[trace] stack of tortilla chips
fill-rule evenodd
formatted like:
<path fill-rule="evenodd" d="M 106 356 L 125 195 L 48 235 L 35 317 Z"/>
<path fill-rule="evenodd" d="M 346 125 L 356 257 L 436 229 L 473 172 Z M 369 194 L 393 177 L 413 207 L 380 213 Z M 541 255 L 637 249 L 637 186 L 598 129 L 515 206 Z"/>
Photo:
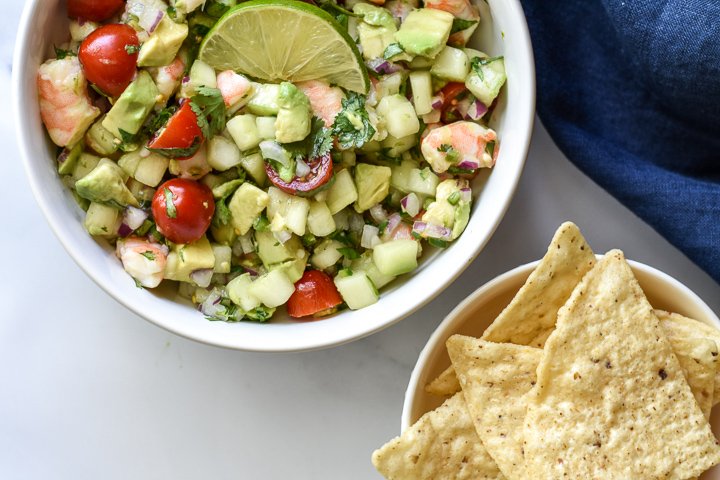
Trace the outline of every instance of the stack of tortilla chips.
<path fill-rule="evenodd" d="M 389 480 L 490 479 L 692 479 L 720 462 L 720 449 L 708 421 L 713 404 L 720 403 L 720 372 L 717 365 L 720 330 L 676 314 L 653 310 L 620 250 L 612 250 L 598 260 L 575 225 L 568 222 L 559 227 L 544 258 L 509 304 L 479 339 L 455 334 L 446 342 L 452 366 L 426 387 L 427 392 L 450 397 L 441 407 L 422 416 L 414 425 L 373 453 L 373 464 Z"/>

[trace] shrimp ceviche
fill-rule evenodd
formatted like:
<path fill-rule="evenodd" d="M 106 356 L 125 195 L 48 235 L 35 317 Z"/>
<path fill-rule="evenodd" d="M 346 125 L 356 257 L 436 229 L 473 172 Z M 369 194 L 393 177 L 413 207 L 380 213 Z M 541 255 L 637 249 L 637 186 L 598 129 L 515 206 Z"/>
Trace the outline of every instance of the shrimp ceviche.
<path fill-rule="evenodd" d="M 181 295 L 192 300 L 208 320 L 266 322 L 283 304 L 292 318 L 321 318 L 344 308 L 359 309 L 379 301 L 378 289 L 416 268 L 423 248 L 445 248 L 462 234 L 468 222 L 473 197 L 469 182 L 480 170 L 493 167 L 498 153 L 497 134 L 485 124 L 506 77 L 503 58 L 465 47 L 480 21 L 479 9 L 468 0 L 337 0 L 317 0 L 304 3 L 293 0 L 168 0 L 68 0 L 69 38 L 37 71 L 40 114 L 51 140 L 58 146 L 58 173 L 86 214 L 84 225 L 89 234 L 114 244 L 117 258 L 139 288 L 154 288 L 164 282 L 176 282 Z M 261 48 L 274 42 L 292 52 L 271 59 Z M 249 33 L 255 22 L 281 22 L 257 35 Z M 335 40 L 312 44 L 315 35 L 324 31 Z M 265 76 L 260 67 L 271 60 L 279 66 Z M 281 17 L 272 12 L 285 8 Z"/>

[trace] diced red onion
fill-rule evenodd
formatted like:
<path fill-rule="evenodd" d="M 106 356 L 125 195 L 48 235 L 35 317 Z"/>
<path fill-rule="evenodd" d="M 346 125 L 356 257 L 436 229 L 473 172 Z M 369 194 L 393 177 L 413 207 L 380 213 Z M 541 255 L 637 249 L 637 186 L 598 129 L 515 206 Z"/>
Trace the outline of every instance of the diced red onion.
<path fill-rule="evenodd" d="M 246 273 L 250 274 L 250 276 L 255 277 L 259 276 L 259 272 L 251 268 L 246 266 L 242 266 Z"/>
<path fill-rule="evenodd" d="M 382 58 L 374 58 L 366 62 L 367 67 L 377 73 L 382 74 L 389 74 L 397 72 L 404 70 L 402 66 L 396 64 Z"/>
<path fill-rule="evenodd" d="M 379 229 L 374 226 L 365 224 L 363 228 L 360 245 L 364 248 L 372 249 L 381 242 L 379 236 Z"/>
<path fill-rule="evenodd" d="M 388 219 L 388 223 L 386 228 L 385 231 L 387 233 L 392 233 L 397 227 L 401 221 L 401 216 L 397 213 L 393 213 Z"/>
<path fill-rule="evenodd" d="M 377 222 L 382 223 L 388 220 L 387 214 L 383 208 L 381 204 L 378 203 L 369 209 L 369 212 L 372 218 Z"/>
<path fill-rule="evenodd" d="M 207 297 L 202 303 L 198 305 L 198 310 L 207 316 L 212 317 L 216 316 L 217 314 L 225 311 L 225 307 L 219 303 L 222 299 L 222 294 L 220 290 L 216 288 L 214 288 Z"/>
<path fill-rule="evenodd" d="M 306 162 L 299 158 L 296 161 L 296 176 L 301 178 L 304 177 L 310 173 L 311 171 L 310 167 L 308 166 Z"/>
<path fill-rule="evenodd" d="M 64 163 L 67 159 L 69 155 L 70 151 L 68 148 L 64 148 L 57 158 L 58 165 Z"/>
<path fill-rule="evenodd" d="M 478 162 L 470 161 L 468 160 L 464 160 L 457 165 L 457 169 L 458 168 L 465 170 L 474 170 L 479 168 L 480 166 Z"/>
<path fill-rule="evenodd" d="M 470 188 L 462 188 L 460 191 L 460 201 L 465 203 L 469 203 L 470 202 L 472 197 L 471 198 L 472 193 Z"/>
<path fill-rule="evenodd" d="M 189 83 L 190 81 L 190 77 L 188 76 L 184 76 L 182 79 L 182 84 L 185 85 Z"/>
<path fill-rule="evenodd" d="M 412 217 L 414 217 L 419 214 L 420 208 L 420 202 L 418 196 L 414 193 L 410 193 L 401 199 L 401 206 L 402 210 Z"/>
<path fill-rule="evenodd" d="M 441 118 L 441 110 L 437 109 L 433 109 L 431 112 L 422 116 L 423 122 L 426 124 L 431 124 L 440 122 Z"/>
<path fill-rule="evenodd" d="M 276 240 L 282 244 L 285 244 L 292 237 L 292 233 L 287 230 L 283 229 L 277 232 L 273 232 L 273 236 L 274 236 Z"/>
<path fill-rule="evenodd" d="M 141 209 L 131 206 L 125 208 L 123 215 L 123 223 L 127 225 L 130 229 L 135 230 L 139 228 L 145 221 L 149 216 L 147 212 Z"/>
<path fill-rule="evenodd" d="M 160 11 L 158 11 L 155 19 L 151 25 L 149 29 L 146 30 L 150 33 L 153 33 L 161 21 L 164 15 L 164 12 Z"/>
<path fill-rule="evenodd" d="M 466 119 L 476 121 L 483 117 L 488 110 L 488 107 L 479 100 L 475 99 L 470 105 L 466 113 Z"/>
<path fill-rule="evenodd" d="M 123 223 L 121 223 L 119 227 L 117 232 L 119 236 L 124 238 L 129 236 L 134 231 L 127 224 Z"/>
<path fill-rule="evenodd" d="M 198 269 L 191 272 L 189 276 L 199 287 L 205 288 L 209 286 L 213 275 L 213 269 L 209 268 L 202 269 Z"/>
<path fill-rule="evenodd" d="M 439 93 L 439 94 L 432 97 L 431 101 L 431 105 L 433 109 L 439 110 L 443 107 L 444 101 L 444 97 L 442 93 Z"/>
<path fill-rule="evenodd" d="M 451 240 L 452 236 L 452 231 L 446 227 L 420 221 L 416 221 L 413 225 L 413 232 L 417 233 L 423 237 L 430 238 L 434 238 L 444 240 Z"/>
<path fill-rule="evenodd" d="M 469 119 L 468 115 L 468 111 L 471 105 L 472 101 L 471 97 L 466 97 L 457 102 L 455 106 L 457 111 L 463 119 L 467 120 Z"/>

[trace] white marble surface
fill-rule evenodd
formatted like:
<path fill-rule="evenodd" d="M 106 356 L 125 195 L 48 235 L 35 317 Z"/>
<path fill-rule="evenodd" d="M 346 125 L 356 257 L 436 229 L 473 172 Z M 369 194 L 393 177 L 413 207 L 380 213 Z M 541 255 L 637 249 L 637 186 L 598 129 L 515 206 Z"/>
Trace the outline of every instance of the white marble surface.
<path fill-rule="evenodd" d="M 285 479 L 356 479 L 379 478 L 370 464 L 371 450 L 398 433 L 403 395 L 414 361 L 432 331 L 453 306 L 483 282 L 513 267 L 540 257 L 556 226 L 568 218 L 578 223 L 597 252 L 621 246 L 629 257 L 656 266 L 684 282 L 720 313 L 720 287 L 662 238 L 573 167 L 556 148 L 538 123 L 524 176 L 508 214 L 483 253 L 455 284 L 421 311 L 381 333 L 345 346 L 313 353 L 272 355 L 219 350 L 174 336 L 133 315 L 105 294 L 71 261 L 49 229 L 29 191 L 16 146 L 9 108 L 11 51 L 22 2 L 0 1 L 0 105 L 6 105 L 0 120 L 0 138 L 5 148 L 0 202 L 8 219 L 0 237 L 3 260 L 0 290 L 0 478 L 7 479 Z"/>

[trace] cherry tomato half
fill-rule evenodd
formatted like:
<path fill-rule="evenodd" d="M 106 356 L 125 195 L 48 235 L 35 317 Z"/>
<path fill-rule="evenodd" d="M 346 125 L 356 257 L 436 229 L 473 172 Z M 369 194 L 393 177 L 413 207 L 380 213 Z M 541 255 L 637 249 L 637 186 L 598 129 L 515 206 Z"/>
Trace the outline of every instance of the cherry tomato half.
<path fill-rule="evenodd" d="M 310 159 L 307 163 L 311 172 L 303 177 L 295 177 L 289 182 L 285 182 L 269 162 L 265 162 L 265 170 L 270 181 L 279 189 L 289 194 L 301 196 L 314 194 L 320 188 L 328 184 L 333 175 L 333 162 L 329 153 L 322 156 Z"/>
<path fill-rule="evenodd" d="M 459 99 L 464 96 L 464 95 L 467 90 L 464 83 L 454 82 L 449 82 L 441 91 L 441 95 L 443 99 L 443 104 L 441 108 L 441 119 L 443 123 L 451 123 L 462 119 L 462 116 L 457 107 Z"/>
<path fill-rule="evenodd" d="M 85 38 L 81 44 L 78 56 L 87 79 L 94 84 L 103 92 L 109 96 L 115 97 L 121 94 L 130 83 L 135 76 L 139 46 L 138 38 L 134 29 L 128 25 L 120 24 L 109 24 L 100 27 Z"/>
<path fill-rule="evenodd" d="M 342 299 L 331 277 L 322 271 L 316 270 L 306 270 L 302 277 L 295 285 L 295 291 L 291 296 L 287 303 L 287 311 L 290 316 L 296 318 L 304 317 L 317 314 L 332 309 L 342 303 Z"/>
<path fill-rule="evenodd" d="M 191 158 L 199 148 L 204 138 L 202 131 L 198 124 L 198 119 L 196 114 L 191 107 L 190 102 L 185 102 L 170 118 L 167 122 L 153 137 L 148 144 L 148 148 L 169 157 L 181 160 Z"/>
<path fill-rule="evenodd" d="M 83 19 L 98 22 L 105 21 L 117 13 L 124 4 L 124 0 L 67 0 L 68 17 L 75 19 Z"/>
<path fill-rule="evenodd" d="M 193 242 L 199 239 L 204 235 L 210 224 L 215 210 L 215 202 L 211 191 L 208 187 L 193 180 L 174 178 L 160 185 L 153 197 L 152 204 L 152 211 L 158 230 L 172 242 L 184 244 Z"/>

